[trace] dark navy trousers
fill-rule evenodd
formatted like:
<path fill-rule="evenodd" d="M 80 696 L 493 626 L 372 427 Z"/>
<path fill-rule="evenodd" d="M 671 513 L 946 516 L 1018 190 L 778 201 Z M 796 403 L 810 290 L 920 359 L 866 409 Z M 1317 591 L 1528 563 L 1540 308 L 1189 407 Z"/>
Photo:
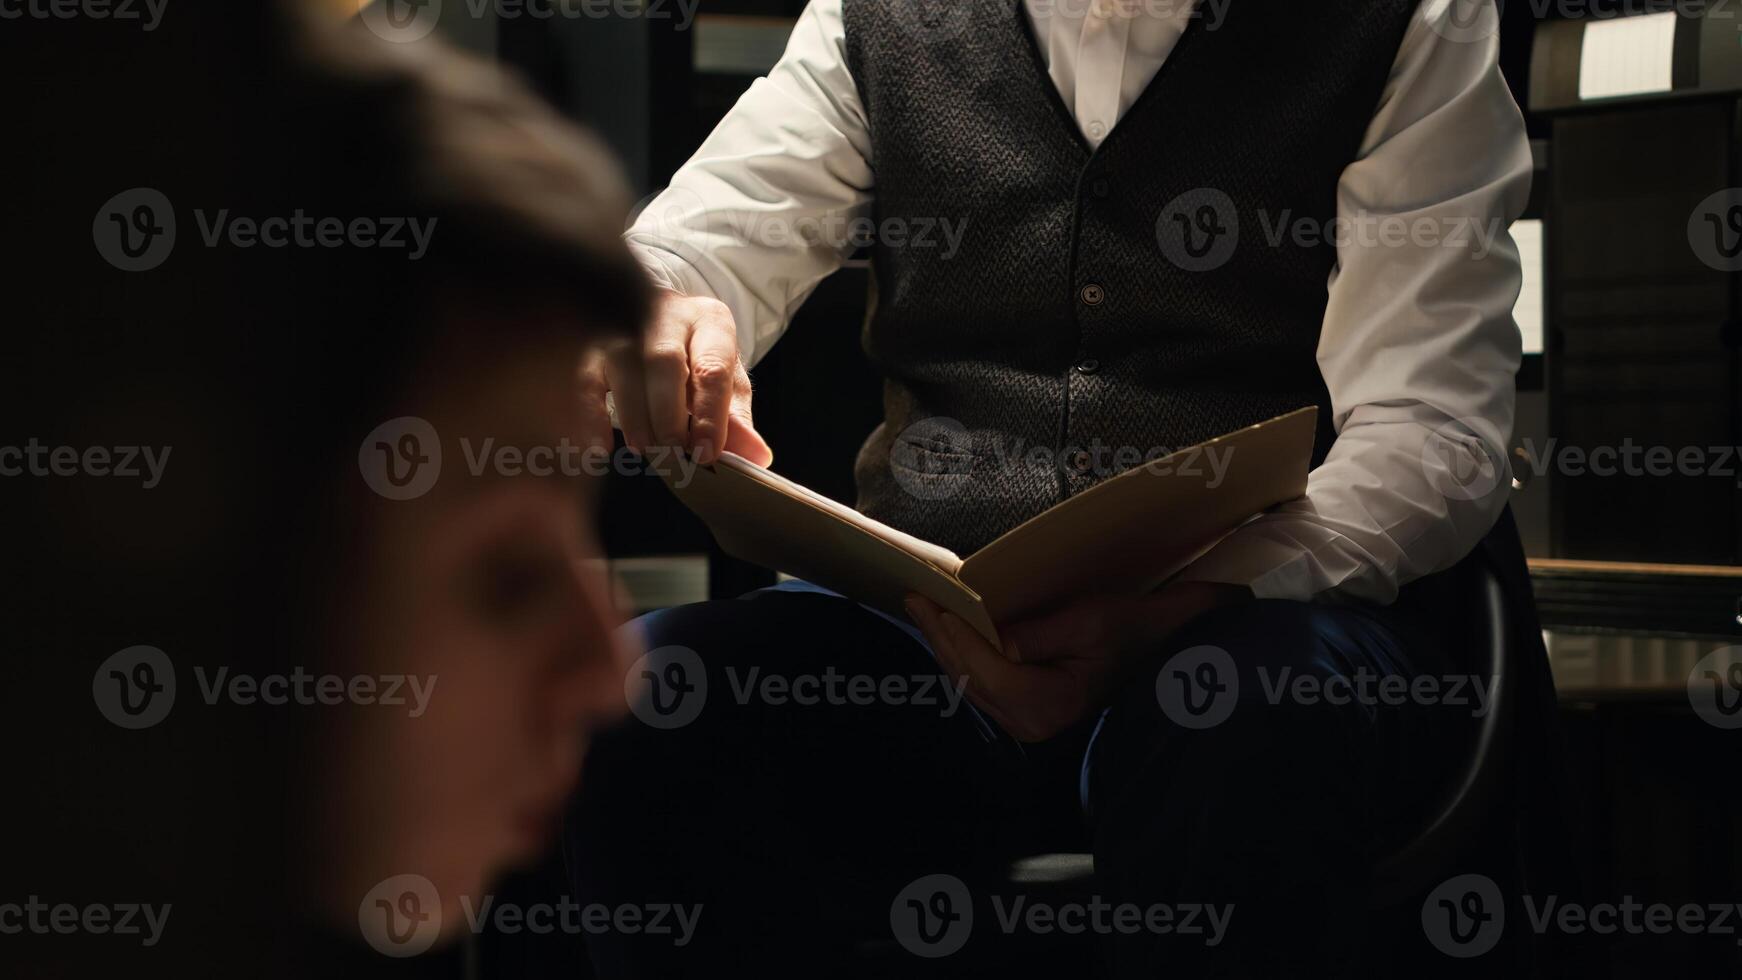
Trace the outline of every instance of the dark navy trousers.
<path fill-rule="evenodd" d="M 689 939 L 628 929 L 589 937 L 589 952 L 602 978 L 814 974 L 920 976 L 1012 975 L 997 951 L 1074 942 L 1110 976 L 1348 976 L 1362 974 L 1372 938 L 1364 893 L 1371 859 L 1415 826 L 1449 778 L 1481 703 L 1443 629 L 1397 607 L 1262 600 L 1205 615 L 1137 665 L 1108 709 L 1048 743 L 1019 744 L 971 710 L 912 628 L 845 599 L 799 585 L 664 610 L 636 621 L 649 654 L 636 669 L 645 688 L 630 719 L 595 740 L 565 824 L 564 851 L 578 901 L 617 907 L 700 906 Z M 1022 899 L 1005 869 L 1021 856 L 1090 850 L 1096 878 L 1077 896 Z"/>

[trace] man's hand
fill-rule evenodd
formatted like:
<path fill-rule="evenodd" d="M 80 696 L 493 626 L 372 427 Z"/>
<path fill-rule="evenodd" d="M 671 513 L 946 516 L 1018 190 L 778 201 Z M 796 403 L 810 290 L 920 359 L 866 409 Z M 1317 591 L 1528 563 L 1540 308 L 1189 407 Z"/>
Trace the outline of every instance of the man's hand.
<path fill-rule="evenodd" d="M 750 380 L 740 355 L 734 319 L 726 305 L 712 298 L 689 297 L 661 289 L 652 320 L 639 350 L 596 351 L 582 365 L 582 382 L 590 443 L 609 452 L 613 443 L 605 396 L 609 393 L 627 446 L 644 454 L 649 446 L 682 447 L 703 465 L 713 463 L 725 449 L 766 467 L 772 460 L 772 451 L 752 423 Z"/>
<path fill-rule="evenodd" d="M 907 597 L 906 608 L 935 651 L 948 676 L 966 679 L 968 697 L 1009 734 L 1026 743 L 1052 738 L 1106 703 L 1124 676 L 1126 666 L 1147 652 L 1157 651 L 1168 636 L 1206 611 L 1252 598 L 1246 587 L 1191 582 L 1176 584 L 1142 597 L 1095 597 L 1078 600 L 1051 614 L 1001 627 L 1002 651 L 987 641 L 965 621 L 915 593 Z"/>

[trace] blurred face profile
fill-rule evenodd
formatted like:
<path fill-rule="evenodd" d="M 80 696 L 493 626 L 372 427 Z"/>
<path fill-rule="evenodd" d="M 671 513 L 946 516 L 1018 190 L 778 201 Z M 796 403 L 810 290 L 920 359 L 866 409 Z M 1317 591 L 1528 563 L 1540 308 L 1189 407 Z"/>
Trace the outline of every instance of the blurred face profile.
<path fill-rule="evenodd" d="M 623 672 L 635 652 L 621 647 L 593 528 L 597 466 L 582 466 L 576 342 L 521 340 L 509 351 L 484 349 L 484 340 L 436 355 L 403 405 L 429 427 L 407 443 L 403 433 L 360 448 L 359 463 L 367 476 L 372 452 L 415 492 L 411 464 L 440 470 L 426 490 L 407 500 L 365 492 L 357 564 L 338 579 L 350 584 L 338 601 L 337 672 L 368 676 L 381 693 L 400 676 L 400 703 L 346 703 L 328 749 L 316 755 L 334 792 L 317 818 L 324 827 L 323 895 L 342 922 L 385 880 L 415 875 L 412 900 L 395 884 L 383 917 L 441 906 L 443 933 L 463 926 L 462 896 L 476 909 L 496 872 L 539 855 L 549 846 L 580 768 L 588 731 L 615 718 L 624 709 Z M 439 465 L 425 443 L 432 432 L 439 445 Z"/>

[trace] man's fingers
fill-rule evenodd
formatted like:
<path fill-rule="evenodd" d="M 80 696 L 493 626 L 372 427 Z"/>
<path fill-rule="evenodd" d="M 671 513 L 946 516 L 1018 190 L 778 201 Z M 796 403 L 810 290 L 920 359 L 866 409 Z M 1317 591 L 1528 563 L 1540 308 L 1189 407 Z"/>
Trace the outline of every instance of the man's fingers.
<path fill-rule="evenodd" d="M 618 428 L 623 432 L 625 444 L 640 453 L 649 445 L 652 431 L 647 409 L 646 391 L 643 379 L 644 370 L 639 350 L 616 344 L 605 352 L 605 372 Z"/>
<path fill-rule="evenodd" d="M 967 676 L 970 694 L 975 693 L 994 703 L 1019 703 L 1036 693 L 1035 688 L 1046 680 L 1042 671 L 1009 661 L 961 618 L 943 610 L 922 596 L 914 595 L 905 604 L 954 676 Z"/>
<path fill-rule="evenodd" d="M 773 459 L 773 451 L 766 441 L 755 429 L 752 414 L 752 394 L 750 380 L 741 360 L 736 366 L 732 379 L 726 436 L 724 448 L 760 466 L 769 466 Z"/>
<path fill-rule="evenodd" d="M 583 449 L 589 452 L 600 451 L 608 456 L 613 448 L 612 426 L 606 400 L 609 390 L 604 351 L 590 347 L 583 356 L 579 371 L 580 407 L 580 435 L 584 442 Z"/>
<path fill-rule="evenodd" d="M 958 649 L 954 634 L 943 625 L 940 610 L 922 597 L 910 595 L 905 604 L 910 616 L 925 635 L 946 677 L 961 683 L 964 691 L 972 702 L 1006 732 L 1013 730 L 1014 719 L 981 688 L 974 683 L 971 669 Z"/>
<path fill-rule="evenodd" d="M 680 447 L 687 445 L 689 406 L 689 323 L 682 320 L 665 319 L 656 324 L 647 337 L 644 350 L 645 374 L 645 402 L 653 445 Z"/>
<path fill-rule="evenodd" d="M 715 461 L 726 440 L 728 412 L 733 399 L 735 376 L 741 369 L 736 340 L 729 314 L 723 318 L 705 315 L 697 321 L 689 340 L 688 373 L 690 423 L 687 446 L 700 464 L 707 465 Z"/>

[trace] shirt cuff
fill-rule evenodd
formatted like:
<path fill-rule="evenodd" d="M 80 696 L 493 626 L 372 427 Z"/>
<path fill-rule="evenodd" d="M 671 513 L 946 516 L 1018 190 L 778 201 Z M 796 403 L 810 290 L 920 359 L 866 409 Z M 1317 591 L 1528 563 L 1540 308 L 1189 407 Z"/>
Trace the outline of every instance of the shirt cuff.
<path fill-rule="evenodd" d="M 1257 598 L 1309 599 L 1317 591 L 1307 556 L 1298 549 L 1256 533 L 1253 527 L 1238 529 L 1182 571 L 1177 580 L 1248 586 Z"/>

